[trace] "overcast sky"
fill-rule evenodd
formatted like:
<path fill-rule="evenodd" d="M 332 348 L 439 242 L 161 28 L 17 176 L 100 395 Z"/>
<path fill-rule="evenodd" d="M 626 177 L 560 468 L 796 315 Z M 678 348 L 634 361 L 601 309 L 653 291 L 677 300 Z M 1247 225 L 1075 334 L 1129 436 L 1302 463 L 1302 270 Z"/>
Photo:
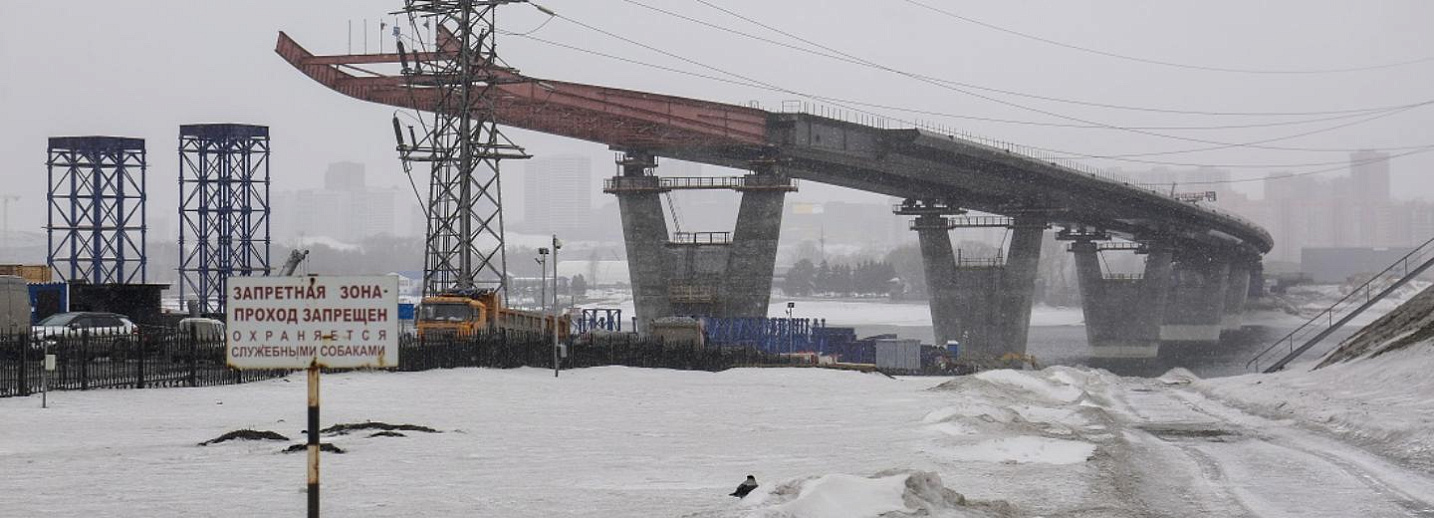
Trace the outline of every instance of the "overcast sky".
<path fill-rule="evenodd" d="M 392 109 L 340 96 L 305 78 L 273 53 L 274 39 L 281 29 L 318 54 L 345 53 L 352 19 L 356 50 L 362 50 L 362 20 L 369 19 L 370 51 L 378 51 L 378 20 L 402 5 L 402 0 L 108 1 L 2 0 L 0 9 L 0 163 L 1 193 L 23 197 L 11 210 L 12 229 L 38 230 L 44 223 L 46 137 L 101 134 L 146 138 L 150 154 L 150 214 L 170 217 L 177 211 L 177 130 L 184 123 L 239 122 L 272 126 L 274 189 L 317 188 L 326 164 L 346 159 L 365 163 L 373 185 L 399 185 L 402 180 L 389 125 Z M 1002 104 L 880 70 L 814 56 L 691 24 L 623 0 L 544 0 L 543 5 L 567 17 L 636 39 L 706 65 L 804 94 L 953 114 L 1051 124 L 1092 124 L 1100 128 L 1065 128 L 956 119 L 879 109 L 895 118 L 922 119 L 1023 144 L 1099 156 L 1158 153 L 1223 146 L 1168 138 L 1172 136 L 1222 143 L 1249 143 L 1314 132 L 1264 145 L 1315 150 L 1289 151 L 1242 147 L 1135 158 L 1157 162 L 1259 166 L 1233 169 L 1235 178 L 1258 178 L 1275 171 L 1317 171 L 1331 166 L 1295 166 L 1346 161 L 1349 148 L 1398 148 L 1434 144 L 1434 106 L 1293 125 L 1246 129 L 1142 130 L 1162 137 L 1109 127 L 1231 126 L 1330 118 L 1325 116 L 1203 116 L 1118 110 L 987 93 L 992 98 L 1040 111 Z M 902 71 L 985 87 L 1071 100 L 1162 109 L 1214 112 L 1321 112 L 1414 103 L 1434 99 L 1434 61 L 1360 72 L 1313 74 L 1248 74 L 1169 67 L 1080 52 L 939 15 L 902 0 L 856 1 L 706 0 L 806 39 Z M 1216 68 L 1268 70 L 1325 70 L 1407 62 L 1434 56 L 1434 3 L 1423 0 L 1331 1 L 1298 0 L 1175 2 L 1136 0 L 967 1 L 920 0 L 965 17 L 1058 42 L 1152 60 Z M 529 75 L 741 103 L 755 100 L 770 108 L 799 96 L 658 71 L 554 47 L 520 36 L 501 40 L 504 58 Z M 722 73 L 673 59 L 557 19 L 531 36 L 592 50 L 711 75 Z M 1396 198 L 1429 198 L 1434 191 L 1434 151 L 1394 160 Z M 608 164 L 612 154 L 601 145 L 513 130 L 510 136 L 536 154 L 581 153 Z M 691 0 L 636 0 L 642 3 L 773 39 L 785 38 Z M 504 8 L 501 24 L 510 32 L 528 32 L 548 17 L 522 5 Z M 877 198 L 806 185 L 798 200 Z M 1091 164 L 1140 170 L 1153 164 L 1089 159 Z M 1379 119 L 1329 131 L 1379 114 Z"/>

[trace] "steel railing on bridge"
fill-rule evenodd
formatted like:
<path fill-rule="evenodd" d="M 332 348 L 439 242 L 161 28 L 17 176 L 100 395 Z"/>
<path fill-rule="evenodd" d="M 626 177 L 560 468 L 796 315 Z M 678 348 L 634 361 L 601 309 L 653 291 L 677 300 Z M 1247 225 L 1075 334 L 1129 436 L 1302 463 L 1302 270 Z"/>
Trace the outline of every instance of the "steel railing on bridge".
<path fill-rule="evenodd" d="M 1190 202 L 1195 200 L 1184 197 L 1173 191 L 1179 184 L 1141 182 L 1124 175 L 1085 164 L 1075 160 L 1080 157 L 1065 155 L 1041 148 L 1017 144 L 926 121 L 884 117 L 848 107 L 829 106 L 813 102 L 788 100 L 781 103 L 778 113 L 796 113 L 828 118 L 880 129 L 889 129 L 907 127 L 936 134 L 951 140 L 959 140 L 966 144 L 982 147 L 991 151 L 1007 153 L 1031 161 L 1073 172 L 1178 201 Z M 1257 226 L 1253 221 L 1211 205 L 1202 205 L 1201 209 L 1250 226 Z M 1207 193 L 1198 193 L 1203 200 Z"/>
<path fill-rule="evenodd" d="M 1368 281 L 1355 288 L 1338 301 L 1259 353 L 1245 365 L 1248 370 L 1260 370 L 1265 365 L 1262 372 L 1269 373 L 1280 370 L 1321 341 L 1372 306 L 1434 265 L 1434 239 L 1430 239 L 1374 276 Z M 1394 282 L 1384 285 L 1390 277 L 1397 278 Z"/>
<path fill-rule="evenodd" d="M 798 186 L 798 180 L 789 178 L 783 178 L 779 180 L 753 181 L 747 176 L 723 177 L 662 177 L 637 176 L 633 177 L 617 177 L 604 180 L 604 191 L 610 193 L 624 191 L 660 191 L 683 190 L 758 190 L 762 189 L 795 190 Z"/>
<path fill-rule="evenodd" d="M 716 232 L 678 232 L 674 233 L 669 243 L 673 245 L 730 245 L 732 242 L 732 232 L 724 231 Z"/>

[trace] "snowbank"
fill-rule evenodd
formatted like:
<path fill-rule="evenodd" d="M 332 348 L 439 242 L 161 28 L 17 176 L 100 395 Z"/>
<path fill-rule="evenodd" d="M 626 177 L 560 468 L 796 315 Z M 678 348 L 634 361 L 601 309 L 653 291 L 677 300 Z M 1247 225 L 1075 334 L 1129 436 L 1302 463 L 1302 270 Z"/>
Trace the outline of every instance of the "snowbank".
<path fill-rule="evenodd" d="M 1192 382 L 1192 387 L 1250 412 L 1274 419 L 1292 419 L 1311 427 L 1325 431 L 1380 453 L 1399 462 L 1434 470 L 1434 397 L 1434 379 L 1428 372 L 1434 364 L 1434 343 L 1426 341 L 1399 351 L 1310 371 L 1297 370 L 1265 375 L 1249 375 Z"/>
<path fill-rule="evenodd" d="M 966 518 L 1010 516 L 1014 513 L 1008 504 L 1000 503 L 971 502 L 957 492 L 946 487 L 937 473 L 905 470 L 893 470 L 866 477 L 838 474 L 794 480 L 779 484 L 772 491 L 750 495 L 748 505 L 754 507 L 751 518 L 824 518 L 837 517 L 858 518 L 937 517 Z"/>
<path fill-rule="evenodd" d="M 1110 417 L 1102 406 L 1091 403 L 1095 399 L 1086 389 L 1110 382 L 1105 373 L 1067 367 L 1054 367 L 1039 371 L 996 370 L 954 379 L 933 388 L 933 392 L 949 392 L 956 396 L 950 405 L 927 413 L 921 421 L 927 429 L 945 436 L 942 449 L 934 453 L 955 462 L 1011 464 L 1077 465 L 1087 463 L 1095 454 L 1098 442 L 1109 439 L 1108 426 Z"/>

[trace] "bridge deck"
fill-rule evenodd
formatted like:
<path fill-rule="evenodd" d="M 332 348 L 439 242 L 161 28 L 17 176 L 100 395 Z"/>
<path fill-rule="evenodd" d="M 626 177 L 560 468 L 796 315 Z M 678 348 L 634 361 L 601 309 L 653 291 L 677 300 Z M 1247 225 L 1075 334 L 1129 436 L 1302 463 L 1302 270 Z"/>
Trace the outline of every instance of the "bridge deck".
<path fill-rule="evenodd" d="M 538 79 L 501 69 L 496 102 L 475 104 L 474 111 L 486 110 L 501 124 L 605 144 L 614 148 L 744 169 L 754 160 L 775 154 L 783 160 L 782 169 L 794 177 L 906 198 L 944 198 L 965 208 L 1006 215 L 1041 211 L 1049 222 L 1098 227 L 1127 237 L 1171 239 L 1187 248 L 1207 249 L 1214 253 L 1258 255 L 1269 251 L 1274 243 L 1265 230 L 1243 218 L 1125 182 L 1107 178 L 980 143 L 917 129 L 885 129 L 804 114 L 779 114 L 754 108 L 636 91 Z M 313 80 L 351 97 L 392 106 L 432 111 L 438 95 L 421 74 L 359 77 L 345 71 L 353 64 L 397 63 L 398 55 L 315 56 L 281 32 L 275 52 Z M 419 54 L 419 58 L 436 59 L 435 55 Z"/>

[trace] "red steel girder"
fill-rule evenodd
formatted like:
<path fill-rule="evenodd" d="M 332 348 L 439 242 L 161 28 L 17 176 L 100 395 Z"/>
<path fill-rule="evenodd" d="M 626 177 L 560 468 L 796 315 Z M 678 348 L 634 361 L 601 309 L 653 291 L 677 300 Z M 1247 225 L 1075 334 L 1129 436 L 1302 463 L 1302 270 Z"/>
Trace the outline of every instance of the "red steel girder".
<path fill-rule="evenodd" d="M 542 80 L 499 69 L 494 87 L 493 117 L 499 124 L 596 142 L 620 149 L 711 148 L 762 148 L 769 145 L 767 126 L 769 113 L 759 109 L 673 96 L 558 81 Z M 296 68 L 319 83 L 349 97 L 401 108 L 431 111 L 437 106 L 438 90 L 425 87 L 425 76 L 357 76 L 345 70 L 359 64 L 399 63 L 399 54 L 315 56 L 281 31 L 275 51 Z M 408 54 L 408 61 L 418 63 L 439 58 L 434 53 Z M 487 109 L 482 101 L 473 106 L 474 110 Z"/>

